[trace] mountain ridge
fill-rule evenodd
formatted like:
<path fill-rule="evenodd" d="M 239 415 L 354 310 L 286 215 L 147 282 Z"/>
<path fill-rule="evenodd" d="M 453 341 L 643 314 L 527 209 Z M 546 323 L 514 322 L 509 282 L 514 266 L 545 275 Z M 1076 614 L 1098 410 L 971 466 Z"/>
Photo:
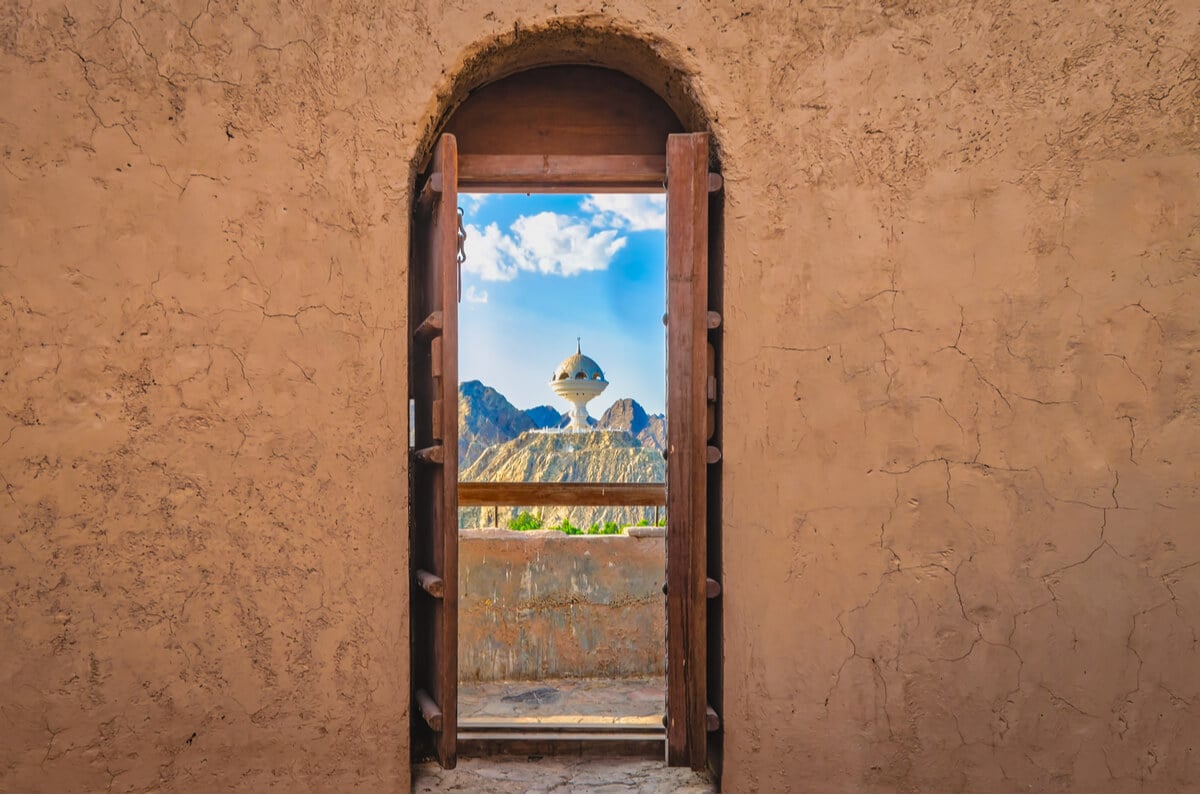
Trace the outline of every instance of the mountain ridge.
<path fill-rule="evenodd" d="M 552 482 L 663 483 L 666 477 L 666 463 L 660 451 L 646 447 L 626 430 L 598 429 L 583 432 L 526 431 L 514 439 L 488 447 L 472 464 L 460 471 L 461 482 Z M 528 510 L 542 517 L 544 526 L 550 526 L 568 517 L 575 526 L 586 527 L 593 523 L 616 522 L 620 524 L 632 524 L 642 519 L 653 520 L 654 508 L 577 506 L 522 506 L 518 508 L 497 508 L 495 515 L 490 508 L 460 508 L 460 526 L 469 527 L 495 523 L 503 526 L 521 510 Z"/>
<path fill-rule="evenodd" d="M 512 441 L 527 431 L 564 427 L 568 416 L 548 404 L 522 410 L 516 407 L 500 392 L 478 380 L 460 382 L 458 409 L 458 446 L 460 471 L 468 468 L 490 447 Z M 638 402 L 630 398 L 617 399 L 598 418 L 591 418 L 593 429 L 626 431 L 641 446 L 661 452 L 666 444 L 666 420 L 662 414 L 648 414 Z"/>
<path fill-rule="evenodd" d="M 662 415 L 650 415 L 632 398 L 617 399 L 597 418 L 590 418 L 591 430 L 578 432 L 562 429 L 570 418 L 550 405 L 519 410 L 499 391 L 476 380 L 459 384 L 459 477 L 461 482 L 594 482 L 665 483 L 666 467 L 662 453 L 666 439 L 666 420 Z M 515 508 L 461 508 L 459 514 L 462 528 L 496 524 L 503 526 L 522 509 L 540 515 L 545 527 L 567 519 L 580 528 L 610 521 L 625 525 L 656 518 L 654 508 L 575 506 L 522 506 Z"/>
<path fill-rule="evenodd" d="M 515 438 L 524 432 L 536 428 L 535 423 L 529 416 L 512 405 L 502 393 L 476 379 L 459 384 L 458 419 L 458 451 L 460 467 L 468 465 L 489 447 Z"/>

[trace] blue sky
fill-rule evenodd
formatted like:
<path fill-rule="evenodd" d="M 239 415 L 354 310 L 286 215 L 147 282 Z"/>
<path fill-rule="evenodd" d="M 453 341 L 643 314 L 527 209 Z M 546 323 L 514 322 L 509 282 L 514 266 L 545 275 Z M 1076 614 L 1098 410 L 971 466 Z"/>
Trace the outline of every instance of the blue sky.
<path fill-rule="evenodd" d="M 557 363 L 575 352 L 576 337 L 582 337 L 582 352 L 597 360 L 611 386 L 588 406 L 595 417 L 618 398 L 633 397 L 650 413 L 663 413 L 665 401 L 665 230 L 665 196 L 652 194 L 550 195 L 501 194 L 465 194 L 460 197 L 467 233 L 460 318 L 460 380 L 478 380 L 501 391 L 518 409 L 548 404 L 564 412 L 569 405 L 554 396 L 547 384 Z"/>

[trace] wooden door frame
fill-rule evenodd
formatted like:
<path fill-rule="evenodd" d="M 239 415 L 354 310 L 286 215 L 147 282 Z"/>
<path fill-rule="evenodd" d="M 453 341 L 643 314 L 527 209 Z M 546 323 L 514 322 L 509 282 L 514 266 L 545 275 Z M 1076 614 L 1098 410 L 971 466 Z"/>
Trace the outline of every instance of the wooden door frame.
<path fill-rule="evenodd" d="M 716 739 L 720 721 L 706 694 L 719 683 L 719 639 L 707 622 L 721 588 L 709 564 L 720 564 L 711 551 L 719 548 L 719 512 L 710 508 L 720 500 L 712 488 L 719 480 L 711 466 L 721 460 L 716 437 L 717 365 L 709 336 L 720 324 L 720 316 L 695 299 L 708 295 L 712 269 L 719 269 L 719 218 L 707 218 L 723 180 L 709 169 L 710 151 L 709 135 L 664 130 L 659 154 L 587 150 L 561 154 L 545 154 L 534 151 L 468 151 L 458 155 L 456 188 L 462 192 L 579 193 L 663 193 L 667 194 L 668 371 L 672 349 L 688 351 L 683 387 L 668 378 L 668 407 L 675 420 L 668 419 L 668 456 L 668 499 L 674 504 L 691 506 L 685 511 L 668 509 L 667 557 L 668 677 L 667 762 L 699 769 L 707 766 L 709 738 Z M 568 149 L 572 142 L 551 126 L 549 151 Z M 423 187 L 416 204 L 428 201 L 428 191 L 439 189 L 426 174 L 416 183 Z M 682 161 L 679 145 L 672 155 L 668 139 L 688 139 Z M 673 399 L 673 390 L 686 389 L 686 399 Z M 675 173 L 668 175 L 668 157 L 678 164 Z M 445 447 L 445 457 L 457 456 L 457 448 Z M 446 402 L 447 415 L 457 416 Z"/>
<path fill-rule="evenodd" d="M 708 212 L 710 187 L 719 187 L 719 178 L 709 172 L 709 135 L 705 133 L 669 135 L 667 146 L 666 202 L 667 350 L 667 642 L 667 761 L 674 765 L 705 766 L 709 715 L 716 716 L 707 699 L 707 538 L 709 530 L 707 515 L 708 464 L 718 462 L 720 455 L 710 455 L 708 443 L 714 418 L 710 418 L 709 383 L 715 384 L 715 372 L 709 372 L 708 239 Z"/>
<path fill-rule="evenodd" d="M 457 402 L 458 390 L 457 347 L 459 286 L 457 253 L 461 242 L 457 187 L 457 148 L 454 136 L 446 135 L 436 145 L 430 174 L 416 200 L 413 217 L 420 226 L 413 228 L 409 293 L 410 334 L 409 385 L 412 408 L 409 521 L 410 558 L 413 577 L 410 589 L 410 660 L 413 695 L 412 733 L 415 745 L 424 738 L 445 768 L 455 767 L 457 726 L 458 479 Z"/>

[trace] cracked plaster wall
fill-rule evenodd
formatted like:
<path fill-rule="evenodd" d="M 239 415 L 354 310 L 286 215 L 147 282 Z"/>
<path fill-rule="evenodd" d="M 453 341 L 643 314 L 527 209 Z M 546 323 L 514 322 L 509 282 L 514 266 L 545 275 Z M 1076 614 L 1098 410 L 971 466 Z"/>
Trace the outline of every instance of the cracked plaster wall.
<path fill-rule="evenodd" d="M 1186 789 L 1200 779 L 1200 486 L 1200 6 L 1187 0 L 768 3 L 549 2 L 277 3 L 266 0 L 9 2 L 0 7 L 0 572 L 3 593 L 0 787 L 7 789 L 327 789 L 405 787 L 408 773 L 404 291 L 410 164 L 457 70 L 490 39 L 564 16 L 651 39 L 686 77 L 714 122 L 725 177 L 724 472 L 725 789 Z"/>
<path fill-rule="evenodd" d="M 665 566 L 665 541 L 659 527 L 629 534 L 568 536 L 558 531 L 462 530 L 459 549 L 459 682 L 578 678 L 662 677 L 666 670 L 665 609 L 662 591 Z"/>

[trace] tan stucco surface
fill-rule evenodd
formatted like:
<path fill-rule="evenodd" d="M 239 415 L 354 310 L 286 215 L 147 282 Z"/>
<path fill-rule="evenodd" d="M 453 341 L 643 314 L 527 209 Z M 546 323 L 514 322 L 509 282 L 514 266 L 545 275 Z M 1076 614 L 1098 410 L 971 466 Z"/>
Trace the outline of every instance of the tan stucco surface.
<path fill-rule="evenodd" d="M 783 3 L 518 2 L 9 2 L 0 9 L 0 719 L 0 789 L 401 789 L 408 785 L 405 307 L 410 167 L 454 93 L 533 41 L 526 31 L 556 23 L 562 50 L 624 32 L 648 44 L 601 50 L 712 123 L 725 176 L 723 777 L 725 789 L 1193 789 L 1200 778 L 1200 382 L 1200 5 L 1184 0 Z"/>
<path fill-rule="evenodd" d="M 654 535 L 566 535 L 556 530 L 516 531 L 493 528 L 462 530 L 459 543 L 458 677 L 460 682 L 578 678 L 609 679 L 663 676 L 666 666 L 665 539 L 661 531 Z"/>

